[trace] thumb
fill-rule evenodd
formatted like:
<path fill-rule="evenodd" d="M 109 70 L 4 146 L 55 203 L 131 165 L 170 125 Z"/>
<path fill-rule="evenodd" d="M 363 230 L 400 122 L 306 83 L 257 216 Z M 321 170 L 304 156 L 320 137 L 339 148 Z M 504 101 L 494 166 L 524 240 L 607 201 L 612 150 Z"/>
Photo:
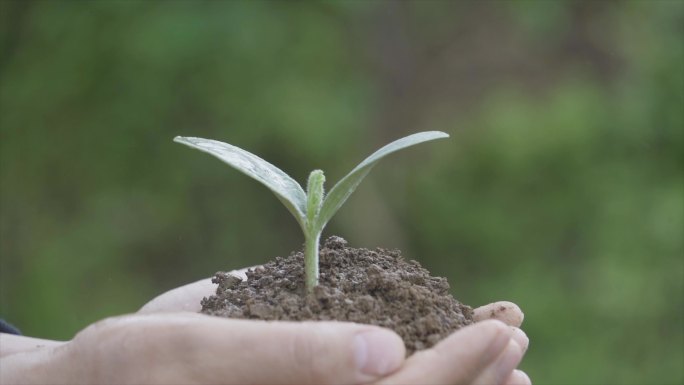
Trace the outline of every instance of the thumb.
<path fill-rule="evenodd" d="M 202 358 L 203 366 L 202 372 L 208 375 L 219 375 L 206 382 L 227 381 L 238 383 L 280 384 L 345 384 L 364 383 L 376 380 L 396 370 L 404 362 L 405 348 L 400 337 L 392 331 L 374 326 L 339 322 L 273 322 L 242 320 L 231 320 L 207 317 L 206 321 L 209 327 L 200 334 L 204 347 L 200 350 L 211 356 Z"/>

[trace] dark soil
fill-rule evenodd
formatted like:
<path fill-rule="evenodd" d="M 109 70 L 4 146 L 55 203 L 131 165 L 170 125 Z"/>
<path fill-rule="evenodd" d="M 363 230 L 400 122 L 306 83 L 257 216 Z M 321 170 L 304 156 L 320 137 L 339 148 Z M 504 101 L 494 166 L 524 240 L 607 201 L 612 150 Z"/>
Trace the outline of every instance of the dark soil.
<path fill-rule="evenodd" d="M 371 250 L 350 248 L 344 239 L 332 236 L 326 241 L 319 254 L 320 281 L 312 295 L 306 295 L 303 276 L 303 252 L 294 253 L 287 258 L 278 257 L 273 261 L 247 272 L 247 281 L 221 271 L 215 275 L 212 282 L 219 284 L 215 295 L 202 299 L 202 313 L 225 317 L 271 320 L 335 320 L 371 324 L 393 329 L 403 338 L 408 354 L 430 347 L 457 329 L 472 323 L 473 310 L 454 299 L 449 292 L 449 284 L 445 278 L 433 277 L 414 260 L 407 261 L 396 251 L 381 249 Z"/>

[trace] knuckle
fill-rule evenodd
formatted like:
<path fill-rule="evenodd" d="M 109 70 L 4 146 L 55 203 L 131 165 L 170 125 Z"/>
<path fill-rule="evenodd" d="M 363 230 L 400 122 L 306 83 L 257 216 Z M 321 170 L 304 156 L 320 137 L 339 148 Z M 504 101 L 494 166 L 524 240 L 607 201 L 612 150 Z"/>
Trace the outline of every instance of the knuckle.
<path fill-rule="evenodd" d="M 144 317 L 130 316 L 122 316 L 103 319 L 89 326 L 80 332 L 74 337 L 70 354 L 78 362 L 87 362 L 82 368 L 82 378 L 86 378 L 89 383 L 150 383 L 162 378 L 169 372 L 168 368 L 173 367 L 175 371 L 180 370 L 178 362 L 167 362 L 171 357 L 167 354 L 160 354 L 172 350 L 170 344 L 182 343 L 191 337 L 186 328 L 171 327 L 158 324 Z M 167 336 L 177 338 L 163 338 Z"/>
<path fill-rule="evenodd" d="M 90 382 L 108 382 L 118 374 L 121 382 L 126 383 L 128 377 L 134 374 L 129 362 L 130 356 L 128 352 L 134 329 L 122 327 L 122 317 L 110 317 L 96 322 L 77 333 L 70 344 L 69 354 L 71 361 L 84 363 L 79 366 L 79 377 L 86 379 Z M 121 374 L 122 368 L 127 369 Z M 122 377 L 125 373 L 126 377 Z"/>
<path fill-rule="evenodd" d="M 105 330 L 116 325 L 121 317 L 108 317 L 89 325 L 77 333 L 74 338 L 74 341 L 85 339 L 91 337 L 91 335 L 100 333 L 103 329 Z"/>

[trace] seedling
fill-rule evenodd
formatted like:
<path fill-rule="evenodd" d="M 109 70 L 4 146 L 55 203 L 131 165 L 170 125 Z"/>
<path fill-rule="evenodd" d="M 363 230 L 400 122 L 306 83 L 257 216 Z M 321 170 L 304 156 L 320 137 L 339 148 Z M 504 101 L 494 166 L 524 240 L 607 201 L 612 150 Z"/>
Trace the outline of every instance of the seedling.
<path fill-rule="evenodd" d="M 437 131 L 428 131 L 414 134 L 397 140 L 383 147 L 368 157 L 337 183 L 326 196 L 324 192 L 325 175 L 322 170 L 314 170 L 309 175 L 306 193 L 295 180 L 273 165 L 257 156 L 233 145 L 214 140 L 190 137 L 176 137 L 174 141 L 213 155 L 237 170 L 258 181 L 270 189 L 287 208 L 299 224 L 304 234 L 305 242 L 304 250 L 305 270 L 305 280 L 307 291 L 311 292 L 318 283 L 319 277 L 319 242 L 322 231 L 328 222 L 379 160 L 392 153 L 420 143 L 450 136 L 445 133 Z"/>

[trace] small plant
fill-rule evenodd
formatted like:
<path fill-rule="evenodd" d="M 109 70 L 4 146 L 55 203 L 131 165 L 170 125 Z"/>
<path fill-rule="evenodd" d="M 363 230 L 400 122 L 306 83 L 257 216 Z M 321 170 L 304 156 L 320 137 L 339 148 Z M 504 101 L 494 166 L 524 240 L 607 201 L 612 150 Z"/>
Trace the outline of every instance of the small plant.
<path fill-rule="evenodd" d="M 392 153 L 419 143 L 441 138 L 447 138 L 448 134 L 437 131 L 428 131 L 414 134 L 397 140 L 383 147 L 368 157 L 343 178 L 325 195 L 324 190 L 325 177 L 322 170 L 314 170 L 309 174 L 306 193 L 295 180 L 273 165 L 253 154 L 232 145 L 214 140 L 190 137 L 176 137 L 174 141 L 213 155 L 234 168 L 268 187 L 288 209 L 298 222 L 304 234 L 305 242 L 304 251 L 306 288 L 310 293 L 318 283 L 319 275 L 319 242 L 322 231 L 328 222 L 379 160 Z"/>

